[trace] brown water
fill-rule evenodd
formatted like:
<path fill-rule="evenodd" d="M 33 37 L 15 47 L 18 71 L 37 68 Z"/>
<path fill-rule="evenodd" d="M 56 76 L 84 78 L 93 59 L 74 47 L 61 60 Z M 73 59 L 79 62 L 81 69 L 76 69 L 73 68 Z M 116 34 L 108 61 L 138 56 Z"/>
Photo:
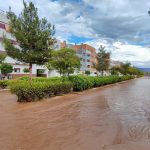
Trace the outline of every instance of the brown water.
<path fill-rule="evenodd" d="M 11 94 L 8 92 L 0 92 L 0 150 L 100 150 L 104 149 L 109 150 L 149 150 L 150 148 L 150 79 L 146 78 L 141 78 L 124 83 L 102 88 L 89 90 L 82 93 L 75 93 L 57 97 L 34 103 L 27 103 L 21 104 L 16 102 L 17 100 L 16 96 Z"/>

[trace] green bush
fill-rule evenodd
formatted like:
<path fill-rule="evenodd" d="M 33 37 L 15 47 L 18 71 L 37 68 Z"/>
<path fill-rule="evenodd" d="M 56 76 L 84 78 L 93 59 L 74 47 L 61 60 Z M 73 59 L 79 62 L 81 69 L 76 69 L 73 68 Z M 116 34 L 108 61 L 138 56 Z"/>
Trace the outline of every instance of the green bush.
<path fill-rule="evenodd" d="M 19 80 L 25 81 L 29 81 L 30 77 L 26 76 L 22 76 L 24 77 L 20 77 Z"/>
<path fill-rule="evenodd" d="M 87 78 L 83 76 L 79 75 L 77 76 L 70 76 L 69 79 L 73 84 L 73 87 L 74 91 L 82 91 L 88 89 L 88 86 L 90 85 L 87 85 L 91 83 L 89 82 L 88 82 Z"/>
<path fill-rule="evenodd" d="M 18 101 L 21 102 L 25 102 L 36 101 L 45 98 L 57 95 L 68 93 L 71 91 L 72 87 L 72 83 L 70 82 L 54 82 L 56 83 L 48 82 L 34 82 L 34 81 L 30 83 L 31 82 L 25 81 L 19 81 L 14 84 L 11 84 L 10 87 L 11 92 L 17 95 L 18 97 Z"/>
<path fill-rule="evenodd" d="M 0 80 L 0 87 L 1 89 L 5 89 L 8 85 L 8 80 Z"/>
<path fill-rule="evenodd" d="M 45 98 L 57 95 L 59 95 L 71 92 L 72 88 L 75 91 L 81 91 L 95 87 L 99 87 L 105 85 L 111 84 L 127 80 L 134 78 L 134 76 L 111 76 L 99 77 L 101 76 L 94 77 L 88 76 L 79 75 L 75 76 L 70 76 L 69 79 L 65 78 L 66 79 L 58 77 L 46 78 L 41 77 L 39 78 L 32 78 L 32 82 L 29 81 L 29 77 L 23 77 L 18 80 L 13 80 L 9 81 L 9 85 L 8 83 L 6 84 L 10 86 L 10 91 L 18 96 L 18 101 L 21 102 L 25 102 L 36 101 Z"/>
<path fill-rule="evenodd" d="M 48 77 L 50 78 L 42 77 L 34 77 L 33 76 L 32 81 L 38 82 L 42 82 L 53 81 L 53 82 L 58 81 L 62 81 L 64 80 L 60 77 Z M 22 76 L 24 77 L 20 77 L 19 80 L 25 81 L 29 81 L 30 79 L 30 77 L 26 76 Z M 66 82 L 66 79 L 65 80 Z"/>
<path fill-rule="evenodd" d="M 30 71 L 30 69 L 28 68 L 24 68 L 23 71 L 25 73 L 29 73 Z"/>
<path fill-rule="evenodd" d="M 91 73 L 88 69 L 87 71 L 86 69 L 85 74 L 89 76 Z"/>
<path fill-rule="evenodd" d="M 71 76 L 70 75 L 69 80 L 72 82 L 74 91 L 81 91 L 95 87 L 98 87 L 103 85 L 112 84 L 114 83 L 123 81 L 128 80 L 134 78 L 133 76 L 108 76 L 102 77 L 100 76 L 94 77 L 78 75 L 76 76 Z"/>

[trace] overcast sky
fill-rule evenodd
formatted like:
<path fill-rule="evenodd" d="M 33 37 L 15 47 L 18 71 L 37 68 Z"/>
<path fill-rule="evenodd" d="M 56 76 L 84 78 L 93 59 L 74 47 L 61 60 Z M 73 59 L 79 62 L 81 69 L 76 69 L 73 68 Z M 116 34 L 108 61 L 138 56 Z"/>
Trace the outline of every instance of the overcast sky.
<path fill-rule="evenodd" d="M 36 6 L 39 10 L 39 15 L 42 17 L 46 17 L 50 22 L 56 26 L 56 38 L 67 41 L 73 43 L 80 43 L 85 42 L 97 48 L 102 44 L 110 51 L 114 60 L 126 61 L 130 61 L 134 66 L 141 67 L 150 67 L 150 17 L 147 12 L 150 8 L 150 0 L 32 0 Z M 0 9 L 7 11 L 10 5 L 13 11 L 19 14 L 22 8 L 22 0 L 0 0 Z"/>

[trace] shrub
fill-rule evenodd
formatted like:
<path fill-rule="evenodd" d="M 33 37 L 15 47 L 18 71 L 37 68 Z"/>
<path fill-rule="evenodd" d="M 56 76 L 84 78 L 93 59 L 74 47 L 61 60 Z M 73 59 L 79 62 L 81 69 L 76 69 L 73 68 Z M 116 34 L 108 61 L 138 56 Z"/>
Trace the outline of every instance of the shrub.
<path fill-rule="evenodd" d="M 0 87 L 1 89 L 5 89 L 8 85 L 8 80 L 0 80 Z"/>
<path fill-rule="evenodd" d="M 64 80 L 60 77 L 48 77 L 50 78 L 42 77 L 34 77 L 33 76 L 32 81 L 37 82 L 41 82 L 54 81 L 52 82 L 58 81 L 62 81 Z M 28 81 L 30 80 L 30 77 L 24 76 L 22 77 L 20 77 L 19 80 Z M 66 79 L 65 80 L 66 82 Z"/>
<path fill-rule="evenodd" d="M 33 82 L 31 83 L 27 81 L 19 81 L 14 84 L 11 84 L 10 88 L 11 92 L 17 95 L 18 97 L 18 101 L 21 102 L 27 102 L 36 101 L 45 98 L 57 95 L 68 93 L 71 91 L 72 87 L 72 83 L 70 82 L 54 82 L 56 83 L 48 82 Z"/>
<path fill-rule="evenodd" d="M 25 81 L 29 81 L 30 79 L 30 77 L 26 76 L 22 76 L 24 77 L 20 77 L 19 80 Z"/>
<path fill-rule="evenodd" d="M 18 97 L 18 101 L 21 102 L 27 102 L 41 100 L 41 99 L 57 95 L 59 95 L 71 92 L 72 88 L 73 88 L 74 91 L 81 91 L 95 87 L 99 87 L 103 85 L 111 84 L 127 80 L 134 78 L 134 76 L 111 76 L 99 77 L 101 76 L 94 77 L 88 76 L 79 75 L 75 76 L 70 76 L 68 80 L 66 77 L 64 81 L 64 78 L 57 77 L 47 78 L 39 77 L 41 78 L 32 78 L 32 82 L 29 82 L 29 77 L 23 77 L 18 80 L 15 80 L 9 81 L 10 88 L 11 92 L 17 95 Z"/>
<path fill-rule="evenodd" d="M 79 75 L 76 76 L 71 76 L 70 75 L 69 80 L 72 82 L 74 91 L 81 91 L 94 87 L 98 87 L 103 85 L 112 84 L 114 83 L 123 81 L 128 80 L 134 78 L 133 76 L 110 76 L 100 77 L 102 76 L 95 77 L 91 77 Z"/>
<path fill-rule="evenodd" d="M 25 73 L 29 73 L 30 72 L 29 68 L 24 68 L 23 71 Z"/>
<path fill-rule="evenodd" d="M 87 71 L 86 69 L 85 74 L 89 76 L 91 73 L 88 69 Z"/>
<path fill-rule="evenodd" d="M 13 71 L 13 66 L 7 63 L 2 63 L 0 66 L 1 73 L 5 75 L 5 77 L 8 73 L 12 73 Z"/>
<path fill-rule="evenodd" d="M 70 76 L 69 79 L 73 84 L 73 87 L 74 91 L 84 91 L 82 90 L 88 89 L 88 83 L 85 77 L 80 75 L 76 75 L 78 76 Z"/>

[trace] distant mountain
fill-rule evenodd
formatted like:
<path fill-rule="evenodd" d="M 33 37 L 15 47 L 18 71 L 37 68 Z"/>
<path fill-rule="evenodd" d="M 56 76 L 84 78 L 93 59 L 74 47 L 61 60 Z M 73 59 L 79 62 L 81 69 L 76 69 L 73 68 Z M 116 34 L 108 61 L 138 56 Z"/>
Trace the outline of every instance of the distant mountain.
<path fill-rule="evenodd" d="M 150 72 L 150 68 L 139 68 L 140 70 L 146 72 Z"/>

